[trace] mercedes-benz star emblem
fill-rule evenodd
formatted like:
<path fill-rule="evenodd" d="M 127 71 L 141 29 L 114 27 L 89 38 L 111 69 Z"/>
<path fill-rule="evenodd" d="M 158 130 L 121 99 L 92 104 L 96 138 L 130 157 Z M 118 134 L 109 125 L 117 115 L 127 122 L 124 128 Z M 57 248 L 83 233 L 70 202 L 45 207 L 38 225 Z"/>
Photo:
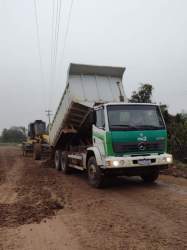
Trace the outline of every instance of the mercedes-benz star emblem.
<path fill-rule="evenodd" d="M 140 151 L 144 151 L 146 148 L 144 144 L 142 143 L 141 142 L 138 146 L 138 147 Z"/>

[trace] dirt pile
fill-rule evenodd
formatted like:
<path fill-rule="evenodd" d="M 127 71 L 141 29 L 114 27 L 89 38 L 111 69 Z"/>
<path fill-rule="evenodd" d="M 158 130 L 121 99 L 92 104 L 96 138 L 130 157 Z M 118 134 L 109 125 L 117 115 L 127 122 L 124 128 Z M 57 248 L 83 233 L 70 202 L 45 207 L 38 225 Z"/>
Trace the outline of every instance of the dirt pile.
<path fill-rule="evenodd" d="M 14 193 L 15 191 L 17 199 L 9 204 L 8 199 L 5 199 L 8 201 L 4 203 L 0 203 L 0 223 L 1 227 L 13 227 L 34 222 L 38 223 L 44 218 L 50 217 L 55 215 L 56 211 L 63 208 L 63 195 L 62 188 L 57 183 L 56 178 L 50 170 L 47 174 L 48 169 L 44 169 L 40 164 L 33 164 L 32 160 L 28 158 L 22 159 L 17 158 L 18 161 L 10 161 L 9 165 L 2 161 L 0 163 L 0 176 L 1 184 L 8 181 L 9 189 L 11 188 Z M 20 163 L 19 160 L 24 160 L 24 163 L 19 166 L 16 165 Z M 20 177 L 15 179 L 12 175 L 13 173 Z"/>

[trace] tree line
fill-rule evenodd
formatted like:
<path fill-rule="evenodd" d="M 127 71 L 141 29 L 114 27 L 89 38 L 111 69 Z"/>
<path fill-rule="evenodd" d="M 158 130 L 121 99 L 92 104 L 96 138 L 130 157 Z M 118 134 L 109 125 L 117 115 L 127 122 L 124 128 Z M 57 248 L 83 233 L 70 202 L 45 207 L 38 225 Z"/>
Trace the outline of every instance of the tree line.
<path fill-rule="evenodd" d="M 0 143 L 20 143 L 25 140 L 26 140 L 26 135 L 25 128 L 23 127 L 12 127 L 9 129 L 3 129 L 2 134 L 0 137 Z"/>

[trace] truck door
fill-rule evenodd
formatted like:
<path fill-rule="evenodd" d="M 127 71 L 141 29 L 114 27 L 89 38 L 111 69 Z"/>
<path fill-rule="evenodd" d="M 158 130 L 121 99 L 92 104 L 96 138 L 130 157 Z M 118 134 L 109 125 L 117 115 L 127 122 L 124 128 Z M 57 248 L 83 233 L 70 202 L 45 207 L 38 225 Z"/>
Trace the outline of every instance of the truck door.
<path fill-rule="evenodd" d="M 96 118 L 95 125 L 93 127 L 93 142 L 94 146 L 98 148 L 102 156 L 105 156 L 105 136 L 106 138 L 105 125 L 104 110 L 105 109 L 101 108 L 97 110 L 96 111 Z"/>

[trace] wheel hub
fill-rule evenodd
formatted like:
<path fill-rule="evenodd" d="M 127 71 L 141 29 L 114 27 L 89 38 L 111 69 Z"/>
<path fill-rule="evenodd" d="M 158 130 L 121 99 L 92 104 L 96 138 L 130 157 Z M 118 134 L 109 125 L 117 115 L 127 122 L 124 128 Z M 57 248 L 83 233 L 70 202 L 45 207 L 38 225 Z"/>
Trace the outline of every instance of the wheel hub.
<path fill-rule="evenodd" d="M 59 156 L 58 152 L 56 152 L 55 157 L 55 166 L 57 167 L 59 163 Z"/>
<path fill-rule="evenodd" d="M 61 159 L 61 166 L 64 171 L 65 168 L 65 161 L 63 157 Z"/>
<path fill-rule="evenodd" d="M 95 178 L 96 174 L 97 170 L 96 172 L 96 167 L 92 164 L 91 166 L 90 164 L 89 171 L 89 175 L 92 179 Z"/>

